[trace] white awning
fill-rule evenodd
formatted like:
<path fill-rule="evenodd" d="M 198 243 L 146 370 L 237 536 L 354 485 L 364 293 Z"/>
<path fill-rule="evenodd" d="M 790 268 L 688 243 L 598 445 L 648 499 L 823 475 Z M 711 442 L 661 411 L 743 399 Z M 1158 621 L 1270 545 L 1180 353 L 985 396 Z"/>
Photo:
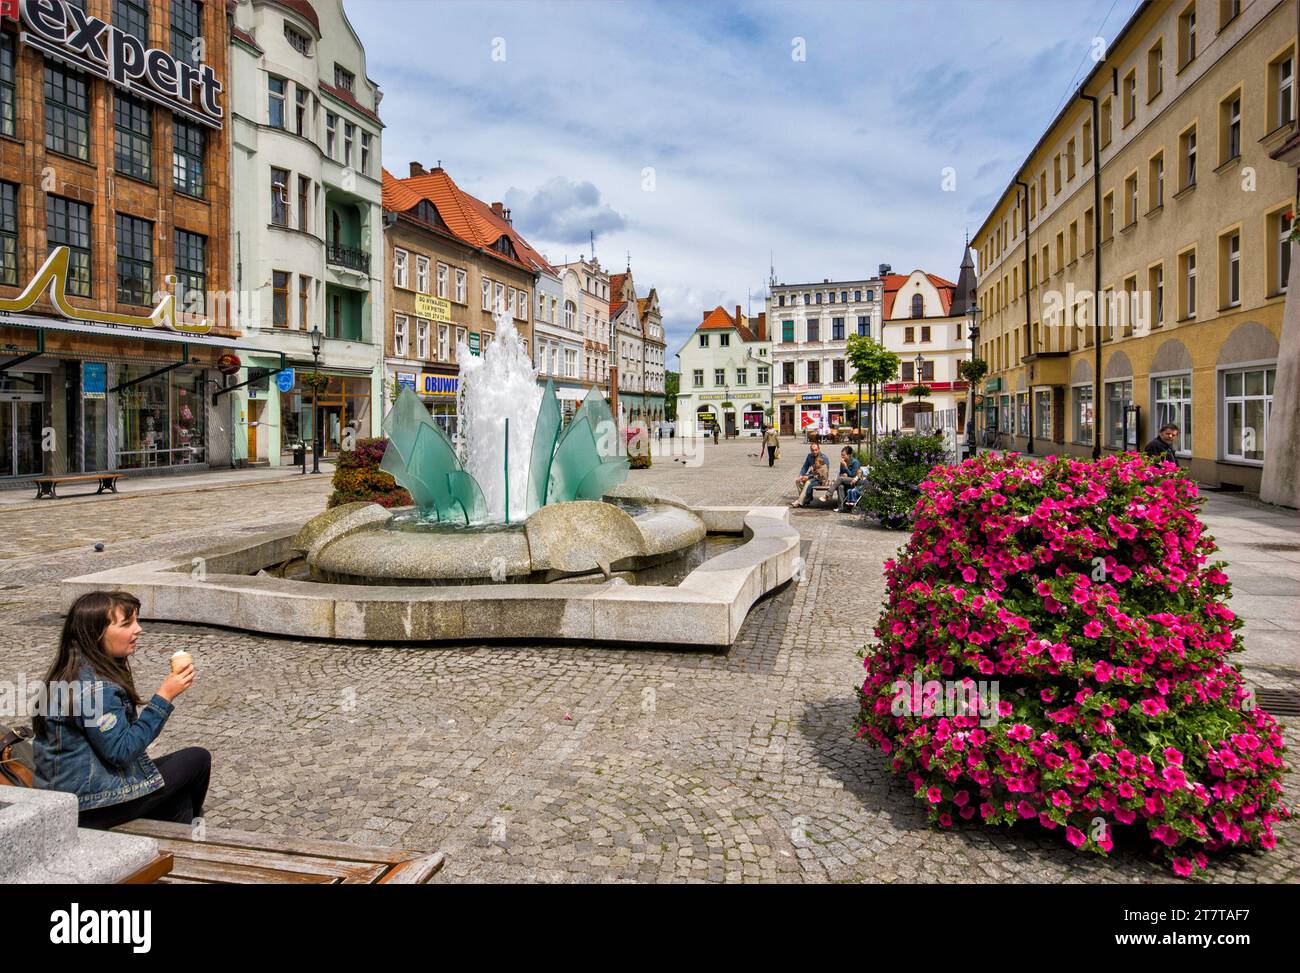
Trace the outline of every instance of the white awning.
<path fill-rule="evenodd" d="M 202 347 L 218 349 L 261 350 L 248 345 L 237 344 L 235 339 L 204 333 L 184 333 L 162 328 L 139 328 L 121 325 L 110 325 L 35 315 L 0 313 L 0 327 L 20 327 L 92 335 L 110 340 L 139 340 L 160 342 L 185 343 L 193 347 Z"/>

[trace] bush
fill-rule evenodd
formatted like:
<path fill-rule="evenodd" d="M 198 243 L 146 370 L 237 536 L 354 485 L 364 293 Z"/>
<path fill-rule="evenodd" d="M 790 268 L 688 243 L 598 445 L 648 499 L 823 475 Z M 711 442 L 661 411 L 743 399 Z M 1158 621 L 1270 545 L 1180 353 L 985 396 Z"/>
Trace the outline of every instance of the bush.
<path fill-rule="evenodd" d="M 1224 603 L 1231 590 L 1220 564 L 1206 564 L 1215 547 L 1196 514 L 1201 502 L 1194 482 L 1164 464 L 1153 466 L 1133 453 L 1092 463 L 1057 457 L 1035 463 L 1014 455 L 971 459 L 958 466 L 939 467 L 922 487 L 912 538 L 897 560 L 886 562 L 887 604 L 874 631 L 880 644 L 866 656 L 857 732 L 887 753 L 941 826 L 976 817 L 990 826 L 1034 820 L 1081 850 L 1104 853 L 1112 849 L 1115 823 L 1149 837 L 1181 876 L 1208 865 L 1205 853 L 1227 848 L 1272 848 L 1275 822 L 1289 814 L 1280 801 L 1284 746 L 1275 719 L 1258 709 L 1227 653 L 1241 650 L 1240 623 Z M 980 710 L 916 700 L 916 687 L 945 679 Z"/>
<path fill-rule="evenodd" d="M 330 508 L 349 502 L 373 502 L 388 508 L 412 505 L 412 499 L 404 488 L 399 487 L 391 475 L 378 468 L 388 442 L 387 438 L 365 438 L 357 440 L 354 450 L 340 452 L 332 479 L 333 491 L 327 503 Z"/>
<path fill-rule="evenodd" d="M 920 485 L 935 464 L 943 462 L 946 457 L 943 439 L 941 435 L 914 435 L 883 438 L 878 444 L 874 461 L 870 464 L 858 508 L 878 518 L 883 527 L 898 528 L 906 526 L 919 497 Z"/>

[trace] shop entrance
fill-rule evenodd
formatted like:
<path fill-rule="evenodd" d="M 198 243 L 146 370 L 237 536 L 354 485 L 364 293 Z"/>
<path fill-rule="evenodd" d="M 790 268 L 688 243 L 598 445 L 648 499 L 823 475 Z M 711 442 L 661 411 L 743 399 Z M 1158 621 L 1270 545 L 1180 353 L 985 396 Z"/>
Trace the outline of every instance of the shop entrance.
<path fill-rule="evenodd" d="M 30 475 L 44 472 L 42 450 L 45 396 L 41 387 L 21 389 L 17 382 L 0 390 L 0 476 Z"/>
<path fill-rule="evenodd" d="M 781 436 L 794 436 L 794 409 L 793 405 L 782 405 L 779 410 L 780 432 Z"/>
<path fill-rule="evenodd" d="M 725 433 L 726 437 L 730 438 L 735 437 L 737 433 L 736 426 L 736 414 L 729 410 L 724 413 Z"/>

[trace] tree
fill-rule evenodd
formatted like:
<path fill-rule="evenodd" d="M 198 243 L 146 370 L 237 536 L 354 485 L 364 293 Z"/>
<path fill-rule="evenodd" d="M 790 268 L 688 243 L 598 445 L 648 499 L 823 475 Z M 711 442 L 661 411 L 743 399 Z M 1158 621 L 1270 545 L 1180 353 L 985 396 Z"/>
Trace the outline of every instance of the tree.
<path fill-rule="evenodd" d="M 677 421 L 677 397 L 679 393 L 680 373 L 669 371 L 665 373 L 665 418 L 669 421 Z"/>
<path fill-rule="evenodd" d="M 900 366 L 900 360 L 898 355 L 885 349 L 880 343 L 865 335 L 849 335 L 846 356 L 853 370 L 851 380 L 867 388 L 869 401 L 878 402 L 883 386 L 897 376 Z M 876 436 L 874 420 L 870 425 L 871 452 L 874 457 Z M 871 410 L 873 416 L 878 405 Z M 863 422 L 860 415 L 859 423 Z"/>
<path fill-rule="evenodd" d="M 982 358 L 975 358 L 970 360 L 963 360 L 958 365 L 958 374 L 973 387 L 978 385 L 988 373 L 988 365 Z"/>

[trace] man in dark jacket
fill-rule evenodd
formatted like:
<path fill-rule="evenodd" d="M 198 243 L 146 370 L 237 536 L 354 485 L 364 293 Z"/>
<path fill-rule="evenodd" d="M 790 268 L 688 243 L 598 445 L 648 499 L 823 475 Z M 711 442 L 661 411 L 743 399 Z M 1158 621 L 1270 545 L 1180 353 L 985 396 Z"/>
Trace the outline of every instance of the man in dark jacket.
<path fill-rule="evenodd" d="M 1178 439 L 1179 427 L 1174 424 L 1168 423 L 1161 426 L 1158 435 L 1145 446 L 1143 452 L 1155 462 L 1166 461 L 1177 465 L 1177 459 L 1173 444 Z"/>

